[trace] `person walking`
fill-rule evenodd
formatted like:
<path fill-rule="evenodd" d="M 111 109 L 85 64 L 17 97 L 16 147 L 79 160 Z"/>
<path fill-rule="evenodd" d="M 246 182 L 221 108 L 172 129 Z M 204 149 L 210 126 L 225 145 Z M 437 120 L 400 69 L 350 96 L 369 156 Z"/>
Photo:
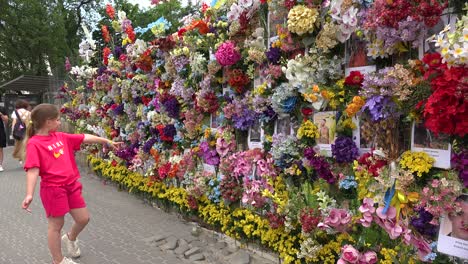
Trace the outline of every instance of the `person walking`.
<path fill-rule="evenodd" d="M 6 124 L 8 124 L 8 115 L 4 107 L 0 107 L 0 172 L 2 172 L 4 171 L 3 164 L 3 159 L 4 155 L 3 152 L 3 148 L 5 148 L 7 144 L 7 139 L 6 132 L 5 127 L 6 129 Z"/>
<path fill-rule="evenodd" d="M 41 176 L 40 189 L 40 195 L 48 222 L 48 247 L 54 264 L 71 264 L 76 263 L 71 258 L 79 257 L 81 253 L 77 237 L 89 222 L 89 213 L 82 195 L 82 185 L 79 180 L 80 176 L 74 156 L 75 151 L 80 149 L 81 144 L 96 143 L 105 144 L 113 148 L 120 146 L 123 142 L 114 142 L 108 139 L 88 134 L 72 134 L 56 132 L 61 123 L 58 108 L 50 104 L 40 104 L 34 108 L 31 114 L 31 122 L 28 126 L 26 136 L 26 157 L 24 167 L 27 177 L 26 194 L 21 207 L 30 213 L 29 206 L 33 200 L 33 196 L 38 176 Z M 70 231 L 61 236 L 61 231 L 64 225 L 64 216 L 69 212 L 74 221 Z M 61 245 L 63 241 L 68 252 L 68 257 L 62 256 Z"/>
<path fill-rule="evenodd" d="M 12 128 L 11 126 L 12 135 L 15 128 L 15 126 L 20 118 L 23 123 L 24 124 L 28 124 L 28 123 L 30 119 L 30 111 L 27 109 L 30 109 L 30 105 L 26 100 L 20 99 L 16 101 L 15 106 L 15 111 L 11 114 L 12 122 Z M 19 161 L 21 165 L 24 158 L 23 152 L 24 146 L 24 138 L 15 138 L 15 142 L 14 147 L 13 154 L 12 154 L 15 159 L 19 160 Z"/>

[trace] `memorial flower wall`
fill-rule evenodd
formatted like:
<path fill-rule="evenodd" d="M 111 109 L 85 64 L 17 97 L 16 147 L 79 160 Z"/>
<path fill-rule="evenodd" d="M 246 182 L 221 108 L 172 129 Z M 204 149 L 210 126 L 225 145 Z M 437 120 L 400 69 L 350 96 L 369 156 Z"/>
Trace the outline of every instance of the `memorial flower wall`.
<path fill-rule="evenodd" d="M 125 13 L 108 6 L 107 12 L 113 28 L 101 27 L 106 46 L 101 52 L 89 36 L 80 45 L 81 64 L 69 69 L 74 83 L 63 87 L 61 95 L 71 99 L 60 111 L 80 129 L 126 143 L 124 147 L 113 152 L 99 150 L 100 158 L 93 157 L 89 160 L 96 171 L 134 192 L 145 193 L 156 199 L 165 200 L 184 211 L 195 215 L 234 238 L 256 241 L 279 253 L 285 263 L 446 263 L 449 257 L 436 251 L 437 233 L 442 215 L 461 211 L 456 198 L 466 190 L 468 179 L 466 168 L 468 120 L 467 13 L 462 9 L 455 23 L 430 35 L 449 6 L 446 0 L 357 1 L 229 0 L 210 6 L 203 4 L 198 11 L 183 19 L 184 25 L 176 32 L 169 32 L 164 18 L 153 26 L 154 40 L 149 42 L 139 39 Z M 102 55 L 102 64 L 95 68 L 87 64 L 92 56 Z"/>

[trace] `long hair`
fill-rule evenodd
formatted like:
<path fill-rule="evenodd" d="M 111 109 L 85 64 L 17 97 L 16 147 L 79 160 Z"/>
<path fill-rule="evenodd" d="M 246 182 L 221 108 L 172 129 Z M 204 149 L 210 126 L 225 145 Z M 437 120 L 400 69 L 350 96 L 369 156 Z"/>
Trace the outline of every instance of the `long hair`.
<path fill-rule="evenodd" d="M 27 143 L 30 138 L 36 134 L 36 132 L 44 126 L 47 120 L 51 120 L 59 117 L 59 112 L 56 106 L 51 104 L 42 104 L 35 106 L 31 113 L 29 122 L 27 124 L 26 135 L 22 147 L 23 151 L 21 152 L 24 156 L 26 153 L 26 149 Z"/>

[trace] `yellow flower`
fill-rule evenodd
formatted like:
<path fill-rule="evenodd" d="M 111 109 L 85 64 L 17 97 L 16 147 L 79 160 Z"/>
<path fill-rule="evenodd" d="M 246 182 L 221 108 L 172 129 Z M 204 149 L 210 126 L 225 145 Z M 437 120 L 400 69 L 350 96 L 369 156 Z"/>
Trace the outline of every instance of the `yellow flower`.
<path fill-rule="evenodd" d="M 301 35 L 308 33 L 312 33 L 314 29 L 314 25 L 317 18 L 319 14 L 316 8 L 309 8 L 303 5 L 296 5 L 289 11 L 288 16 L 287 26 L 289 31 L 296 34 Z"/>
<path fill-rule="evenodd" d="M 429 156 L 427 153 L 423 152 L 417 152 L 405 151 L 402 155 L 399 163 L 401 167 L 405 169 L 409 169 L 412 173 L 416 173 L 420 178 L 423 174 L 424 173 L 428 173 L 432 166 L 435 161 L 435 159 Z"/>
<path fill-rule="evenodd" d="M 297 134 L 297 138 L 300 139 L 301 139 L 304 137 L 311 139 L 315 139 L 319 137 L 318 129 L 317 127 L 312 121 L 308 120 L 304 122 L 303 122 L 298 130 Z"/>

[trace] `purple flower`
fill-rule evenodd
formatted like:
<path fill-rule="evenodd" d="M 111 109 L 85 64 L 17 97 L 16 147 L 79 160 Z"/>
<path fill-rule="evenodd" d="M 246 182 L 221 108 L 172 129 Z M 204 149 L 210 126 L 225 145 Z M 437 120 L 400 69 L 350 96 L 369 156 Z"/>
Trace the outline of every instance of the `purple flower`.
<path fill-rule="evenodd" d="M 257 118 L 257 116 L 256 112 L 251 110 L 247 108 L 245 108 L 242 110 L 243 111 L 233 115 L 232 120 L 234 123 L 234 127 L 237 129 L 244 130 L 244 131 L 249 129 L 250 127 L 254 125 Z"/>
<path fill-rule="evenodd" d="M 145 153 L 149 153 L 152 147 L 157 141 L 157 139 L 153 137 L 149 139 L 143 146 L 143 150 Z"/>
<path fill-rule="evenodd" d="M 335 141 L 335 143 L 331 145 L 332 150 L 332 154 L 338 163 L 344 163 L 351 162 L 356 159 L 359 155 L 359 150 L 356 145 L 352 138 L 344 136 L 339 136 Z"/>
<path fill-rule="evenodd" d="M 417 231 L 423 235 L 425 235 L 431 237 L 435 237 L 435 234 L 436 236 L 438 230 L 438 226 L 430 223 L 433 219 L 433 215 L 429 212 L 428 212 L 423 208 L 421 208 L 418 213 L 419 213 L 419 217 L 413 217 L 411 220 L 411 225 L 414 226 Z"/>
<path fill-rule="evenodd" d="M 175 126 L 173 124 L 169 124 L 164 127 L 163 132 L 166 137 L 170 137 L 173 138 L 176 134 L 177 132 Z"/>
<path fill-rule="evenodd" d="M 325 180 L 330 184 L 334 184 L 335 183 L 337 179 L 336 178 L 332 173 L 330 169 L 330 164 L 323 158 L 325 157 L 320 156 L 310 147 L 309 147 L 304 150 L 304 156 L 309 163 L 309 164 L 316 172 L 318 176 L 319 177 Z"/>
<path fill-rule="evenodd" d="M 281 49 L 273 47 L 269 47 L 271 48 L 266 52 L 266 56 L 271 63 L 276 64 L 277 64 L 281 56 Z"/>
<path fill-rule="evenodd" d="M 178 56 L 173 58 L 173 63 L 175 68 L 177 72 L 178 73 L 179 73 L 185 69 L 185 67 L 189 62 L 189 58 L 188 58 L 185 56 Z"/>
<path fill-rule="evenodd" d="M 122 55 L 124 53 L 122 47 L 118 46 L 115 46 L 114 50 L 114 54 L 115 58 L 119 59 L 120 55 Z"/>
<path fill-rule="evenodd" d="M 206 142 L 202 142 L 199 147 L 200 153 L 199 151 L 199 156 L 201 156 L 206 164 L 211 165 L 218 165 L 220 160 L 216 150 L 210 148 L 208 142 L 204 141 Z"/>
<path fill-rule="evenodd" d="M 465 188 L 467 188 L 468 186 L 468 149 L 465 149 L 459 153 L 453 153 L 452 156 L 451 161 L 454 168 L 459 171 L 459 177 L 461 182 L 463 182 Z"/>
<path fill-rule="evenodd" d="M 113 109 L 113 113 L 116 115 L 122 115 L 124 111 L 124 104 L 120 104 L 118 105 Z"/>
<path fill-rule="evenodd" d="M 370 114 L 372 122 L 378 122 L 385 119 L 392 117 L 397 117 L 400 115 L 397 111 L 397 106 L 393 100 L 387 96 L 376 95 L 378 96 L 373 96 L 369 98 L 364 106 L 362 112 L 367 110 Z"/>
<path fill-rule="evenodd" d="M 169 117 L 177 119 L 178 117 L 179 119 L 179 113 L 180 109 L 178 100 L 173 96 L 170 96 L 162 102 L 162 104 L 164 107 Z"/>

